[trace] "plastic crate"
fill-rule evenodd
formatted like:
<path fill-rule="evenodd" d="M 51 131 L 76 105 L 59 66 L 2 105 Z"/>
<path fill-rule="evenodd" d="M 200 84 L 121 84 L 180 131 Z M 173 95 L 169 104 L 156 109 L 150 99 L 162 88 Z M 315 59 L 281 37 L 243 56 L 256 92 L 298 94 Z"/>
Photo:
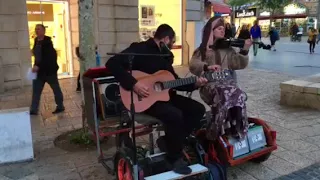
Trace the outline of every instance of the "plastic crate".
<path fill-rule="evenodd" d="M 247 137 L 244 138 L 239 140 L 232 137 L 229 137 L 228 140 L 231 145 L 233 145 L 233 158 L 235 158 L 242 155 L 249 153 L 250 149 L 249 151 L 249 146 Z"/>
<path fill-rule="evenodd" d="M 247 138 L 248 136 L 248 140 L 250 151 L 256 150 L 256 149 L 264 147 L 267 143 L 266 144 L 266 139 L 263 128 L 264 127 L 256 125 L 250 128 L 249 127 Z"/>

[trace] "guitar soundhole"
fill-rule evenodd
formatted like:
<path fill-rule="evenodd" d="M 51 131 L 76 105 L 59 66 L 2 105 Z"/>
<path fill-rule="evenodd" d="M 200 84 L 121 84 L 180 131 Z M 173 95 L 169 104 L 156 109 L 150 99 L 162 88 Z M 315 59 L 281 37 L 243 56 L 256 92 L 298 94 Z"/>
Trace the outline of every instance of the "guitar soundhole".
<path fill-rule="evenodd" d="M 161 92 L 164 88 L 163 89 L 163 84 L 160 82 L 156 82 L 154 85 L 154 90 L 157 92 Z"/>

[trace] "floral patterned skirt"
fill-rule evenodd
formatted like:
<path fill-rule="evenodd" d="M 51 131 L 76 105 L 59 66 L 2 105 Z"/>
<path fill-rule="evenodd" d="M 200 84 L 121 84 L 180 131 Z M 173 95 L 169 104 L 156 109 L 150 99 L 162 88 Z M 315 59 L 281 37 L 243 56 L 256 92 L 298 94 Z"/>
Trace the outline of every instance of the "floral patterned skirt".
<path fill-rule="evenodd" d="M 210 83 L 206 86 L 200 89 L 200 93 L 201 97 L 207 104 L 211 106 L 211 111 L 212 115 L 207 124 L 207 138 L 210 140 L 216 140 L 219 136 L 224 135 L 230 135 L 236 138 L 244 138 L 248 130 L 248 120 L 246 112 L 246 106 L 245 102 L 246 96 L 244 92 L 237 86 L 236 82 L 232 79 L 222 81 L 217 81 Z"/>

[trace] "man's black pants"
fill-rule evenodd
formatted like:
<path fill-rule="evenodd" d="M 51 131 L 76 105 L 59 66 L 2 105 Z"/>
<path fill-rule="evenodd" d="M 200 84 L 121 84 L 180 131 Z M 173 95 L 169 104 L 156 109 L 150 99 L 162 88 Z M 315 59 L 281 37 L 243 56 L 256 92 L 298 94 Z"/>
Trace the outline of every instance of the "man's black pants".
<path fill-rule="evenodd" d="M 145 113 L 154 117 L 162 121 L 165 128 L 165 133 L 166 147 L 168 155 L 168 159 L 174 161 L 182 156 L 182 151 L 186 137 L 190 135 L 195 128 L 199 128 L 200 124 L 200 120 L 203 118 L 205 111 L 205 107 L 200 103 L 196 101 L 186 97 L 178 95 L 172 95 L 169 102 L 157 102 L 146 111 Z"/>
<path fill-rule="evenodd" d="M 57 75 L 53 75 L 49 76 L 38 76 L 37 79 L 33 80 L 33 87 L 32 100 L 31 111 L 36 112 L 38 112 L 39 105 L 41 96 L 45 83 L 48 83 L 53 91 L 55 99 L 56 104 L 58 109 L 64 109 L 63 100 L 63 94 L 60 87 Z"/>
<path fill-rule="evenodd" d="M 80 89 L 81 88 L 80 79 L 80 72 L 77 78 L 77 89 Z"/>

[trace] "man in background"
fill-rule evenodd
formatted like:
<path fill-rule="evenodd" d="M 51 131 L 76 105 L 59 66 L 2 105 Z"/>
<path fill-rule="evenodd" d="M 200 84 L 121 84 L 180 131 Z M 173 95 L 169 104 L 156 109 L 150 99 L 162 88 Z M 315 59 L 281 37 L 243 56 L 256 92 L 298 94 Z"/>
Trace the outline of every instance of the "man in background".
<path fill-rule="evenodd" d="M 37 36 L 34 41 L 34 45 L 32 51 L 33 55 L 35 59 L 34 65 L 32 71 L 37 74 L 37 78 L 33 81 L 33 85 L 32 102 L 30 110 L 30 115 L 37 115 L 38 113 L 41 94 L 43 90 L 45 83 L 48 83 L 53 91 L 57 107 L 52 113 L 54 114 L 62 112 L 66 109 L 63 104 L 63 95 L 59 84 L 57 72 L 59 68 L 57 61 L 57 53 L 53 46 L 53 44 L 50 37 L 44 35 L 46 30 L 44 24 L 37 24 L 35 30 Z"/>
<path fill-rule="evenodd" d="M 234 39 L 237 33 L 236 28 L 236 27 L 234 23 L 233 22 L 231 27 L 232 31 L 232 36 Z"/>
<path fill-rule="evenodd" d="M 254 22 L 254 26 L 251 27 L 250 31 L 251 37 L 254 43 L 255 42 L 260 42 L 261 40 L 261 29 L 259 25 L 258 26 L 258 22 L 256 19 Z M 253 44 L 254 56 L 256 56 L 258 51 L 259 46 L 260 45 L 255 43 Z"/>

